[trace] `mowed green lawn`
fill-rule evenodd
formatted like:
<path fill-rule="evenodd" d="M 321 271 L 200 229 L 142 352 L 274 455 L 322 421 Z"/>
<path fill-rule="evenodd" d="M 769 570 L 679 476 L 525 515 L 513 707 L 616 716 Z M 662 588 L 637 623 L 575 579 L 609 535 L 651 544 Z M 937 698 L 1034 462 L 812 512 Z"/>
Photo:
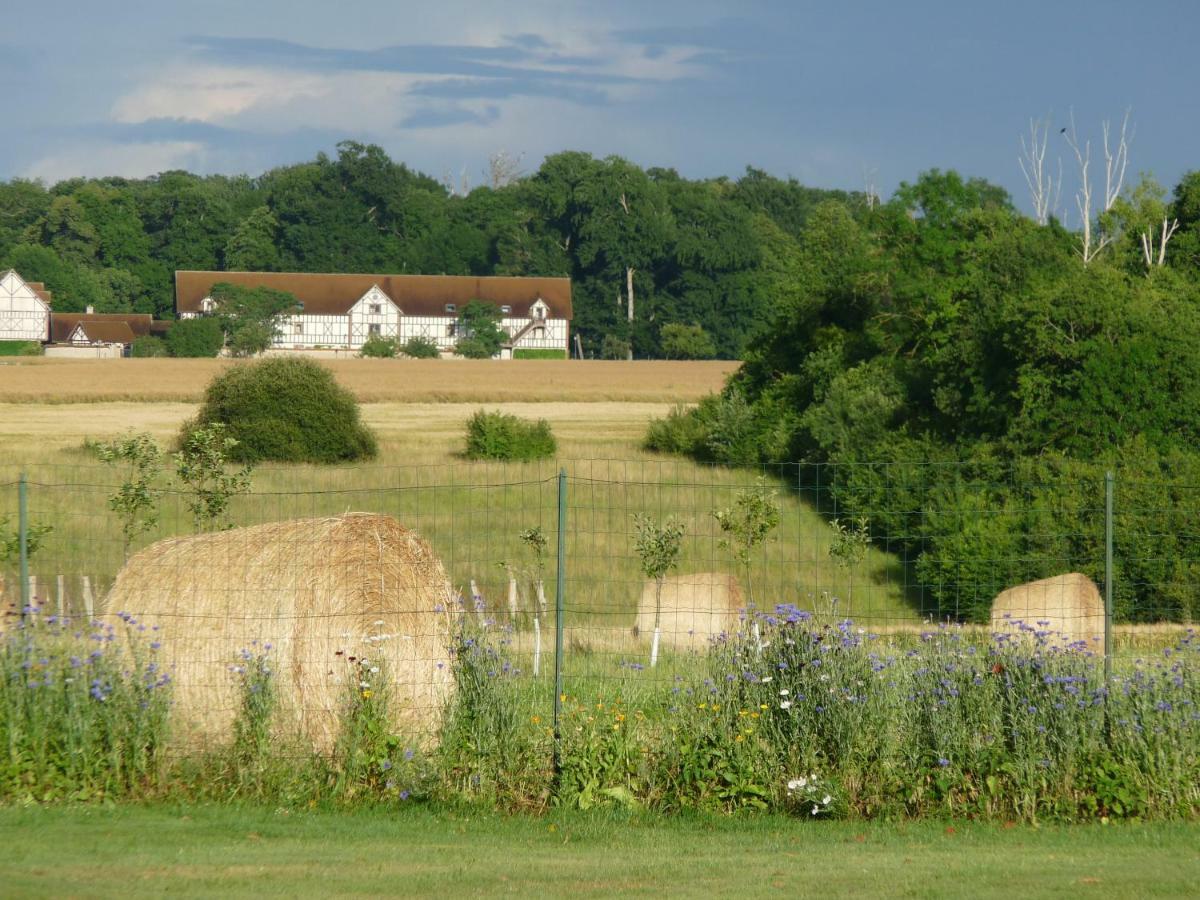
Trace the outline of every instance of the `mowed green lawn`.
<path fill-rule="evenodd" d="M 419 807 L 400 811 L 287 813 L 259 808 L 156 806 L 107 809 L 90 807 L 0 809 L 0 893 L 6 896 L 282 895 L 289 896 L 389 895 L 444 896 L 508 894 L 534 896 L 686 895 L 691 896 L 917 896 L 921 897 L 1194 896 L 1200 881 L 1200 826 L 1182 824 L 1090 826 L 1029 828 L 935 822 L 902 824 L 811 822 L 774 817 L 644 819 L 559 813 L 543 818 L 509 818 L 490 813 L 430 811 Z"/>

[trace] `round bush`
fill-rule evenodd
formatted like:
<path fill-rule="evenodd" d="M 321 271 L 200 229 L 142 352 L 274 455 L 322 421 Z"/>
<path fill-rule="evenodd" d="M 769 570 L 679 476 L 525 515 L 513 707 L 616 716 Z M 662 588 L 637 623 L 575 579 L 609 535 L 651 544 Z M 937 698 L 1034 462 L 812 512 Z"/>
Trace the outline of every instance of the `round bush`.
<path fill-rule="evenodd" d="M 516 460 L 521 461 L 533 460 L 553 456 L 558 448 L 547 420 L 527 421 L 510 414 L 479 410 L 468 420 L 465 455 L 472 459 Z"/>
<path fill-rule="evenodd" d="M 378 453 L 375 435 L 360 421 L 358 405 L 349 391 L 337 384 L 331 372 L 316 362 L 302 358 L 278 357 L 237 365 L 215 378 L 206 390 L 205 398 L 195 425 L 223 423 L 238 442 L 230 457 L 245 462 L 267 461 L 333 463 L 372 458 Z"/>

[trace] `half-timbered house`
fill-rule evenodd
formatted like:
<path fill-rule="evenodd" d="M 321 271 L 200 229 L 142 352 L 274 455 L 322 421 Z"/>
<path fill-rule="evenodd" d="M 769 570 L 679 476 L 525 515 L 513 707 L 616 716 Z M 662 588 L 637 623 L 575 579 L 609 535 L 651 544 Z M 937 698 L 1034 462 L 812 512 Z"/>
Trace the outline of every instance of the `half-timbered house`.
<path fill-rule="evenodd" d="M 549 278 L 350 274 L 181 271 L 176 273 L 176 313 L 182 319 L 213 313 L 218 303 L 212 296 L 214 286 L 223 283 L 248 288 L 265 288 L 288 293 L 296 299 L 296 311 L 281 315 L 273 347 L 280 350 L 359 349 L 373 334 L 403 343 L 415 337 L 428 338 L 443 352 L 452 352 L 461 333 L 458 314 L 471 301 L 482 301 L 497 308 L 500 325 L 508 336 L 502 357 L 525 348 L 568 351 L 569 329 L 572 314 L 570 278 Z"/>

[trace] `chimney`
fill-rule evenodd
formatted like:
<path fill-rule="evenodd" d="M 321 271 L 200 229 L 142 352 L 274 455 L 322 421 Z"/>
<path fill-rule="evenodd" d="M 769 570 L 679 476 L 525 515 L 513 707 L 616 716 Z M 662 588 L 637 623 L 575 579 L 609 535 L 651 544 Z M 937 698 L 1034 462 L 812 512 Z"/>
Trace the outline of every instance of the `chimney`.
<path fill-rule="evenodd" d="M 93 305 L 86 305 L 86 315 L 93 315 L 95 311 Z"/>

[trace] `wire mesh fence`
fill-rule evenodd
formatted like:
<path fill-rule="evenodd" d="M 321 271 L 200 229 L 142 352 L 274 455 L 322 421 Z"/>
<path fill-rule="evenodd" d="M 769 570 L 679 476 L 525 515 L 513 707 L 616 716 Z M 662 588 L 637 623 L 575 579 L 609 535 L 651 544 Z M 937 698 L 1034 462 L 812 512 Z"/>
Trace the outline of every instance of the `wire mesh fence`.
<path fill-rule="evenodd" d="M 883 633 L 916 633 L 933 621 L 975 623 L 983 633 L 1011 618 L 1039 623 L 1103 651 L 1106 623 L 1127 636 L 1142 628 L 1190 622 L 1198 600 L 1200 485 L 1116 475 L 1112 484 L 1065 467 L 787 465 L 754 471 L 699 467 L 684 461 L 644 459 L 303 470 L 266 468 L 256 473 L 252 492 L 231 499 L 228 530 L 197 532 L 192 494 L 176 485 L 159 489 L 154 525 L 130 544 L 111 505 L 121 479 L 108 467 L 38 467 L 0 482 L 0 535 L 5 550 L 0 585 L 7 617 L 36 614 L 101 625 L 89 636 L 103 642 L 114 627 L 139 633 L 176 689 L 175 714 L 201 745 L 223 739 L 237 713 L 248 670 L 268 656 L 285 694 L 284 715 L 321 750 L 331 748 L 343 703 L 389 691 L 407 730 L 431 739 L 442 727 L 453 697 L 464 692 L 463 657 L 487 647 L 472 671 L 478 678 L 508 680 L 525 699 L 524 715 L 550 727 L 566 697 L 600 697 L 617 685 L 668 692 L 701 673 L 712 641 L 755 625 L 756 617 L 805 613 Z M 637 548 L 638 521 L 679 525 L 679 550 L 656 578 Z M 764 517 L 759 540 L 750 540 L 755 509 Z"/>

